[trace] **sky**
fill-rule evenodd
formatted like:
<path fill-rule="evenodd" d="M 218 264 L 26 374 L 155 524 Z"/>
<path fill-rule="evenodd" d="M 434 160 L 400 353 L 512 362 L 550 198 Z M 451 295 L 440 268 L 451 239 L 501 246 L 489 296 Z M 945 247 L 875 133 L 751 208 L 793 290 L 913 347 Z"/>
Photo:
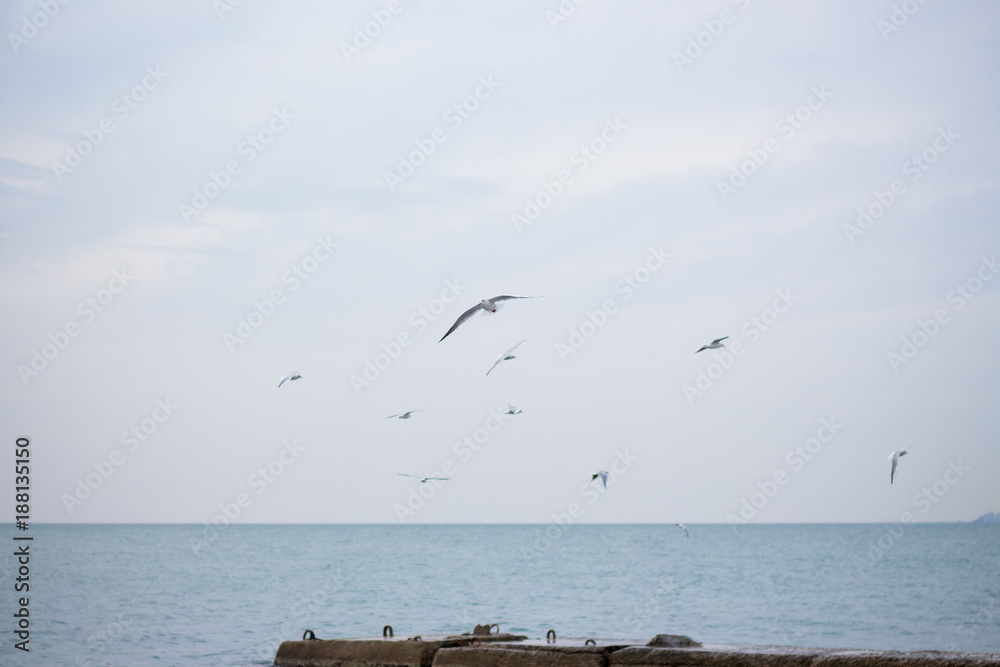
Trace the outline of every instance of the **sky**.
<path fill-rule="evenodd" d="M 170 3 L 5 3 L 0 132 L 0 441 L 7 452 L 0 497 L 14 498 L 16 439 L 30 440 L 30 519 L 39 522 L 245 523 L 848 522 L 966 521 L 1000 508 L 998 428 L 1000 299 L 998 6 L 990 2 L 583 2 L 242 2 L 201 0 Z M 485 298 L 503 294 L 540 297 L 507 302 L 497 314 L 476 315 L 439 343 L 459 314 Z M 524 339 L 514 358 L 485 375 L 499 354 Z M 906 448 L 892 484 L 888 455 Z M 398 473 L 452 478 L 424 483 Z M 611 471 L 606 490 L 591 474 Z M 723 349 L 695 351 L 723 336 Z M 408 421 L 386 417 L 418 409 Z"/>

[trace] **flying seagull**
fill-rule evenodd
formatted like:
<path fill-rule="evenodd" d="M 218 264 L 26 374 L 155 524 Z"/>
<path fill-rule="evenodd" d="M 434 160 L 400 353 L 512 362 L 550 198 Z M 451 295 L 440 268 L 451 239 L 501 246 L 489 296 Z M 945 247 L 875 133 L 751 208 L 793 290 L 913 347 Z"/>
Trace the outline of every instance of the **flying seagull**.
<path fill-rule="evenodd" d="M 298 373 L 292 373 L 282 378 L 279 383 L 278 388 L 280 388 L 284 383 L 300 379 L 303 377 Z"/>
<path fill-rule="evenodd" d="M 527 341 L 523 340 L 517 344 L 498 356 L 493 365 L 486 374 L 488 376 L 498 365 L 504 361 L 511 360 L 517 358 L 512 353 Z"/>
<path fill-rule="evenodd" d="M 421 483 L 425 483 L 430 480 L 450 480 L 450 477 L 422 477 L 420 476 L 401 473 L 397 474 L 401 476 L 411 477 L 419 479 Z"/>
<path fill-rule="evenodd" d="M 685 537 L 689 537 L 689 534 L 687 529 L 685 525 L 681 523 L 674 524 L 683 531 L 685 535 Z"/>
<path fill-rule="evenodd" d="M 892 484 L 894 479 L 895 473 L 897 469 L 899 460 L 900 457 L 907 454 L 907 450 L 898 450 L 892 452 L 889 457 L 889 460 L 891 460 L 890 483 Z"/>
<path fill-rule="evenodd" d="M 607 488 L 608 471 L 603 470 L 599 470 L 595 473 L 593 473 L 591 477 L 592 481 L 599 477 L 601 479 L 605 489 Z"/>
<path fill-rule="evenodd" d="M 438 342 L 442 341 L 468 319 L 479 310 L 486 312 L 493 313 L 497 312 L 500 306 L 500 302 L 513 299 L 536 298 L 540 298 L 535 296 L 522 296 L 500 295 L 489 299 L 485 299 L 463 313 L 446 333 Z"/>
<path fill-rule="evenodd" d="M 403 419 L 410 419 L 413 413 L 423 410 L 413 410 L 398 414 L 392 415 L 385 418 L 388 419 L 394 418 Z"/>
<path fill-rule="evenodd" d="M 716 349 L 725 347 L 721 342 L 729 337 L 727 336 L 721 338 L 713 340 L 710 344 L 702 346 L 696 353 L 700 352 L 707 349 Z"/>
<path fill-rule="evenodd" d="M 523 410 L 512 404 L 508 404 L 508 410 L 503 414 L 514 415 L 523 413 Z"/>

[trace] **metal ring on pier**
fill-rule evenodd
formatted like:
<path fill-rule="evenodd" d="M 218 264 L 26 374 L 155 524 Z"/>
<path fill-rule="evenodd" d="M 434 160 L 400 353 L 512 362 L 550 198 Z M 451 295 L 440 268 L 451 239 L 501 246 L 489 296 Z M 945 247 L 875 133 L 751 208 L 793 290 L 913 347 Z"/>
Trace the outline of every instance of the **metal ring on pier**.
<path fill-rule="evenodd" d="M 489 626 L 490 629 L 493 629 L 491 628 L 496 627 L 496 631 L 498 635 L 500 633 L 500 629 L 498 624 L 494 623 Z M 492 635 L 492 630 L 489 631 Z"/>
<path fill-rule="evenodd" d="M 317 639 L 314 632 L 310 629 L 306 629 L 303 635 L 302 640 L 315 640 Z"/>
<path fill-rule="evenodd" d="M 391 638 L 394 636 L 393 629 L 391 625 L 385 625 L 383 629 L 383 638 Z"/>
<path fill-rule="evenodd" d="M 587 639 L 585 642 L 584 646 L 596 646 L 596 641 L 592 639 Z"/>
<path fill-rule="evenodd" d="M 546 634 L 546 643 L 556 643 L 556 633 L 553 629 L 549 629 Z"/>

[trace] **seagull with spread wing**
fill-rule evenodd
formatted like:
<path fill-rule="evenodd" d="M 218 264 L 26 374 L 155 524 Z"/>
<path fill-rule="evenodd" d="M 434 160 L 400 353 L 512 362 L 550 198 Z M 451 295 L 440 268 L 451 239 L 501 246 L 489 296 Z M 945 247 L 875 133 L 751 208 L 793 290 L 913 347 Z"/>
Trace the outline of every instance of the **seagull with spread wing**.
<path fill-rule="evenodd" d="M 592 481 L 598 478 L 600 478 L 606 490 L 607 486 L 608 472 L 605 470 L 598 470 L 597 472 L 592 474 L 591 479 Z"/>
<path fill-rule="evenodd" d="M 523 410 L 512 404 L 508 404 L 508 410 L 503 414 L 512 415 L 522 414 Z"/>
<path fill-rule="evenodd" d="M 278 388 L 280 389 L 282 385 L 288 382 L 300 379 L 302 378 L 301 374 L 297 373 L 292 373 L 282 378 L 279 383 Z"/>
<path fill-rule="evenodd" d="M 713 340 L 712 342 L 708 344 L 703 346 L 695 352 L 697 353 L 707 349 L 714 349 L 723 348 L 724 346 L 721 342 L 730 336 L 726 336 L 721 338 Z"/>
<path fill-rule="evenodd" d="M 480 303 L 464 312 L 455 322 L 452 326 L 438 342 L 442 341 L 473 315 L 480 310 L 486 313 L 495 313 L 500 308 L 500 304 L 504 301 L 515 299 L 534 298 L 540 298 L 536 296 L 522 296 L 501 295 L 488 299 L 483 299 Z"/>
<path fill-rule="evenodd" d="M 392 415 L 385 418 L 388 419 L 394 418 L 401 419 L 410 419 L 413 413 L 418 412 L 423 410 L 413 410 L 398 414 Z"/>
<path fill-rule="evenodd" d="M 422 477 L 420 476 L 401 473 L 397 474 L 401 476 L 411 477 L 419 479 L 421 483 L 425 483 L 431 480 L 450 480 L 450 477 Z"/>
<path fill-rule="evenodd" d="M 498 365 L 504 361 L 515 359 L 518 358 L 512 353 L 527 341 L 523 340 L 517 344 L 498 356 L 491 368 L 486 372 L 487 377 Z"/>
<path fill-rule="evenodd" d="M 685 537 L 689 537 L 689 534 L 687 529 L 685 525 L 681 523 L 676 523 L 675 526 L 684 531 Z"/>

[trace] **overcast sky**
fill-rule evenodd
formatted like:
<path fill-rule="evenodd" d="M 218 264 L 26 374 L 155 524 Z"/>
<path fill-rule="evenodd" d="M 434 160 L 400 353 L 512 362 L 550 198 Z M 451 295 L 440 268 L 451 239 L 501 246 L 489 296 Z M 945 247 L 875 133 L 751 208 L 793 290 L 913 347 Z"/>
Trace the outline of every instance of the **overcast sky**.
<path fill-rule="evenodd" d="M 177 3 L 79 2 L 44 9 L 36 2 L 6 3 L 0 108 L 0 429 L 10 464 L 16 436 L 31 438 L 32 520 L 51 522 L 207 522 L 226 510 L 243 522 L 546 522 L 562 512 L 584 522 L 816 522 L 969 520 L 1000 506 L 998 430 L 1000 301 L 998 20 L 995 3 L 717 1 L 708 3 L 436 2 L 265 3 L 198 0 Z M 481 299 L 502 294 L 541 296 L 468 321 L 440 344 L 452 321 Z M 498 354 L 525 338 L 516 358 L 485 375 Z M 909 448 L 890 486 L 888 454 Z M 396 473 L 450 476 L 439 488 Z M 589 477 L 599 468 L 613 471 L 607 492 Z M 0 496 L 13 498 L 13 475 L 5 463 Z M 724 335 L 724 350 L 694 351 Z M 495 418 L 512 402 L 524 413 Z M 385 417 L 419 408 L 409 421 Z M 293 370 L 303 379 L 276 387 Z"/>

